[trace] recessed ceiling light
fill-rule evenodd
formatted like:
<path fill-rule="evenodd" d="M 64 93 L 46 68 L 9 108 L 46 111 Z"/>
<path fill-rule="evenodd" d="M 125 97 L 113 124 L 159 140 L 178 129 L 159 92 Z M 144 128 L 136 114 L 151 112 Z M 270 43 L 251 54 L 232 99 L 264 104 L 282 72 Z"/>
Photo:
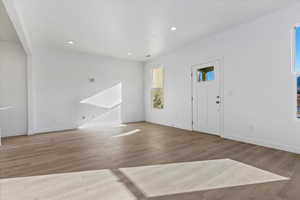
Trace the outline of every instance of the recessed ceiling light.
<path fill-rule="evenodd" d="M 74 41 L 70 41 L 72 40 L 68 41 L 67 40 L 67 44 L 72 45 L 74 44 Z"/>
<path fill-rule="evenodd" d="M 175 27 L 171 27 L 170 30 L 172 31 L 176 31 L 178 29 Z"/>
<path fill-rule="evenodd" d="M 130 52 L 127 53 L 129 57 L 130 56 L 133 54 Z"/>

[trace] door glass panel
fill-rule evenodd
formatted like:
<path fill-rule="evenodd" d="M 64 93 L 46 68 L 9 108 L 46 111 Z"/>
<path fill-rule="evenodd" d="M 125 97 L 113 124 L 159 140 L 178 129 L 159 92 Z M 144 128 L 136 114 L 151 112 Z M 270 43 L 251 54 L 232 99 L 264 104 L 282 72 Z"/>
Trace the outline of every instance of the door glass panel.
<path fill-rule="evenodd" d="M 209 66 L 209 67 L 198 69 L 197 72 L 198 82 L 209 81 L 211 81 L 215 79 L 214 70 L 214 66 Z"/>

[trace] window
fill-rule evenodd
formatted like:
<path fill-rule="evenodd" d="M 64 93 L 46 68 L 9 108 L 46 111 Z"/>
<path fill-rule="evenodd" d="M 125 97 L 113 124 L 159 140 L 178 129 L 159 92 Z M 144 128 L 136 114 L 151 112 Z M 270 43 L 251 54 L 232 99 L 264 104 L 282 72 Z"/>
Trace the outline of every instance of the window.
<path fill-rule="evenodd" d="M 298 76 L 297 79 L 297 118 L 299 118 L 300 120 L 300 76 Z"/>
<path fill-rule="evenodd" d="M 198 69 L 198 82 L 207 81 L 215 80 L 214 79 L 214 66 L 211 66 L 209 67 Z"/>
<path fill-rule="evenodd" d="M 164 72 L 163 68 L 155 68 L 153 69 L 152 70 L 152 83 L 151 94 L 152 104 L 153 108 L 159 109 L 163 109 L 164 107 Z"/>
<path fill-rule="evenodd" d="M 295 74 L 295 78 L 297 83 L 297 118 L 300 119 L 300 27 L 295 27 L 295 31 L 294 36 L 295 36 L 294 41 L 295 41 L 294 52 L 294 63 L 293 70 Z"/>
<path fill-rule="evenodd" d="M 300 27 L 296 27 L 295 30 L 295 55 L 294 62 L 295 60 L 294 64 L 295 62 L 294 68 L 295 72 L 300 73 Z"/>

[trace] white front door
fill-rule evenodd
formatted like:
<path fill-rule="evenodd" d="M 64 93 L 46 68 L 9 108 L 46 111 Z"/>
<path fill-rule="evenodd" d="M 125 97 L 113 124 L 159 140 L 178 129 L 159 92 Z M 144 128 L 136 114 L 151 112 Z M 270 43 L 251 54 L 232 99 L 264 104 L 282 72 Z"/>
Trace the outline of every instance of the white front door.
<path fill-rule="evenodd" d="M 199 65 L 193 66 L 192 70 L 193 100 L 193 106 L 192 110 L 193 114 L 193 130 L 217 135 L 220 135 L 220 107 L 221 103 L 220 90 L 220 66 L 218 61 L 208 63 Z"/>

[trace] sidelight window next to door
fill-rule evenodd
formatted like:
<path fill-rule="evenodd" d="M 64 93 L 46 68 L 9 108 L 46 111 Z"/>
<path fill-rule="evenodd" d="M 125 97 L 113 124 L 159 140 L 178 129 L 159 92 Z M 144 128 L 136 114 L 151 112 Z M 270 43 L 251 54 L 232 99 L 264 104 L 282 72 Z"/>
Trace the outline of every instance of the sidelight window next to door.
<path fill-rule="evenodd" d="M 297 79 L 297 118 L 300 119 L 300 76 L 298 76 Z"/>
<path fill-rule="evenodd" d="M 297 89 L 297 118 L 300 119 L 300 27 L 295 27 L 295 32 L 294 37 L 295 35 L 294 54 L 294 63 L 293 70 L 296 75 Z"/>

